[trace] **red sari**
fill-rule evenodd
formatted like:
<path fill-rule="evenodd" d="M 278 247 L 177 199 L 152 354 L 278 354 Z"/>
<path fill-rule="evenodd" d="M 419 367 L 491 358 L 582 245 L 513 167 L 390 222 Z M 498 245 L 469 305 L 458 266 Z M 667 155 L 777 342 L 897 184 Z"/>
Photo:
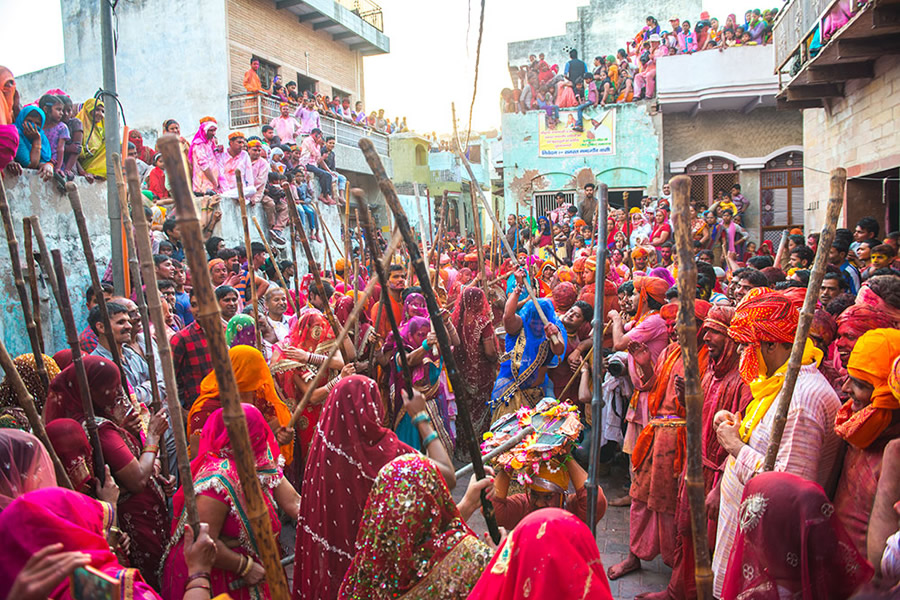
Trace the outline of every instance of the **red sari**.
<path fill-rule="evenodd" d="M 219 409 L 211 415 L 203 429 L 198 456 L 190 463 L 195 494 L 212 498 L 230 507 L 219 536 L 239 541 L 239 545 L 230 549 L 262 565 L 254 539 L 251 525 L 247 516 L 248 510 L 236 466 L 232 457 L 233 452 L 224 421 L 223 410 Z M 257 471 L 274 535 L 277 539 L 281 529 L 281 523 L 276 512 L 273 491 L 281 482 L 283 475 L 276 462 L 279 452 L 279 447 L 265 419 L 258 409 L 249 404 L 242 404 L 245 414 Z M 186 521 L 183 490 L 179 489 L 172 501 L 177 517 L 172 523 L 172 541 L 163 559 L 162 590 L 166 598 L 179 598 L 187 583 L 188 571 L 184 556 L 183 537 Z M 237 573 L 214 567 L 210 573 L 211 595 L 228 594 L 234 600 L 255 600 L 271 598 L 267 583 L 235 590 L 229 590 L 229 584 L 240 579 Z"/>
<path fill-rule="evenodd" d="M 332 600 L 337 597 L 340 585 L 355 554 L 355 543 L 365 503 L 377 475 L 383 466 L 400 455 L 413 452 L 412 448 L 401 442 L 393 432 L 383 426 L 383 409 L 379 391 L 374 381 L 361 375 L 354 375 L 340 381 L 327 398 L 310 446 L 300 501 L 292 595 L 294 600 Z"/>
<path fill-rule="evenodd" d="M 169 518 L 166 503 L 166 496 L 157 478 L 151 476 L 143 490 L 133 495 L 122 488 L 117 506 L 119 514 L 119 525 L 136 543 L 130 545 L 128 558 L 132 566 L 140 570 L 146 580 L 154 584 L 165 546 L 168 540 L 167 525 Z M 85 356 L 83 362 L 87 374 L 96 416 L 101 447 L 104 460 L 114 475 L 133 461 L 139 461 L 144 449 L 140 438 L 110 419 L 111 411 L 118 401 L 121 388 L 120 372 L 113 362 L 99 356 Z M 75 365 L 70 365 L 51 382 L 44 419 L 49 423 L 58 418 L 70 418 L 83 423 L 85 418 L 76 377 Z"/>
<path fill-rule="evenodd" d="M 124 568 L 109 548 L 107 536 L 115 521 L 115 508 L 111 505 L 67 489 L 52 487 L 29 492 L 19 497 L 0 514 L 0 529 L 4 534 L 4 542 L 0 547 L 0 597 L 7 598 L 15 580 L 33 554 L 51 544 L 62 543 L 61 552 L 81 552 L 90 556 L 90 566 L 119 581 L 122 588 L 122 597 L 137 600 L 162 600 L 160 596 L 145 583 L 137 570 Z M 54 600 L 73 600 L 68 576 L 48 596 Z"/>

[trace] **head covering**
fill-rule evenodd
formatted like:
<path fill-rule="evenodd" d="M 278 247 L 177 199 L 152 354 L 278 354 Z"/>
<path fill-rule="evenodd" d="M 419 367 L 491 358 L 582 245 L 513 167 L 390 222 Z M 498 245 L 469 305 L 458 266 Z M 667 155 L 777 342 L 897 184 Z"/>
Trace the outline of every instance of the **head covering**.
<path fill-rule="evenodd" d="M 540 463 L 540 467 L 537 474 L 531 477 L 531 482 L 526 486 L 536 491 L 563 494 L 567 493 L 570 481 L 569 471 L 565 466 L 560 464 L 556 459 Z"/>
<path fill-rule="evenodd" d="M 69 348 L 59 351 L 53 355 L 53 360 L 56 364 L 61 371 L 73 363 L 72 355 L 72 350 Z"/>
<path fill-rule="evenodd" d="M 14 123 L 13 114 L 13 108 L 15 103 L 16 89 L 16 83 L 12 72 L 6 66 L 0 66 L 0 125 L 11 125 Z"/>
<path fill-rule="evenodd" d="M 54 468 L 47 451 L 39 439 L 30 433 L 15 429 L 0 429 L 0 512 L 4 509 L 16 498 L 27 492 L 37 489 L 57 486 Z"/>
<path fill-rule="evenodd" d="M 425 305 L 425 299 L 423 294 L 416 292 L 408 294 L 404 301 L 404 313 L 403 322 L 407 321 L 413 317 L 428 317 L 427 307 Z"/>
<path fill-rule="evenodd" d="M 559 282 L 552 291 L 552 301 L 557 314 L 562 314 L 569 310 L 574 304 L 577 299 L 578 291 L 575 285 L 569 282 Z"/>
<path fill-rule="evenodd" d="M 345 268 L 346 263 L 344 259 L 345 258 L 339 258 L 335 261 L 334 266 L 334 268 L 335 272 L 339 273 L 343 273 Z"/>
<path fill-rule="evenodd" d="M 888 379 L 888 384 L 892 393 L 897 401 L 900 402 L 900 357 L 894 360 Z"/>
<path fill-rule="evenodd" d="M 214 259 L 208 261 L 208 269 L 211 275 L 214 267 L 220 264 L 225 265 L 225 261 L 222 259 L 218 258 L 214 258 Z"/>
<path fill-rule="evenodd" d="M 661 304 L 665 304 L 665 295 L 670 286 L 663 280 L 656 277 L 644 276 L 639 276 L 634 278 L 633 283 L 635 291 L 639 293 L 639 298 L 636 313 L 639 319 L 643 316 L 647 308 L 647 297 L 649 296 Z"/>
<path fill-rule="evenodd" d="M 892 422 L 894 411 L 900 408 L 900 404 L 893 394 L 888 381 L 895 360 L 900 354 L 900 329 L 873 329 L 865 333 L 858 339 L 848 360 L 847 369 L 849 376 L 867 383 L 874 388 L 871 397 L 871 402 L 863 408 L 854 412 L 853 408 L 854 400 L 850 399 L 842 406 L 837 415 L 835 423 L 835 432 L 857 448 L 866 448 L 879 437 Z"/>
<path fill-rule="evenodd" d="M 98 416 L 109 417 L 106 411 L 115 405 L 122 389 L 121 384 L 120 371 L 112 361 L 95 355 L 88 355 L 81 358 L 86 372 L 93 405 Z M 74 364 L 65 368 L 51 382 L 44 414 L 45 421 L 49 423 L 58 418 L 71 418 L 81 422 L 85 419 L 82 401 Z"/>
<path fill-rule="evenodd" d="M 262 406 L 268 411 L 273 411 L 280 427 L 287 427 L 291 418 L 291 412 L 277 394 L 271 372 L 262 354 L 254 347 L 243 345 L 237 345 L 228 350 L 239 393 L 255 392 L 254 406 Z M 201 382 L 199 396 L 192 406 L 188 416 L 188 435 L 193 435 L 201 431 L 214 411 L 221 407 L 219 396 L 219 387 L 214 369 Z M 287 464 L 291 464 L 293 457 L 293 442 L 281 446 L 281 452 Z"/>
<path fill-rule="evenodd" d="M 556 275 L 560 282 L 574 282 L 575 278 L 575 274 L 571 267 L 563 265 L 557 270 Z"/>
<path fill-rule="evenodd" d="M 461 349 L 470 357 L 482 357 L 480 350 L 484 330 L 492 324 L 492 312 L 484 291 L 477 287 L 468 287 L 463 292 L 454 309 L 451 320 L 460 338 Z"/>
<path fill-rule="evenodd" d="M 722 353 L 716 360 L 710 355 L 710 368 L 714 369 L 714 373 L 717 378 L 722 378 L 736 366 L 736 362 L 738 346 L 727 334 L 735 312 L 735 308 L 717 305 L 711 305 L 701 328 L 701 336 L 708 330 L 715 331 L 725 336 L 724 348 Z"/>
<path fill-rule="evenodd" d="M 322 313 L 317 310 L 306 310 L 292 326 L 287 339 L 290 345 L 308 352 L 315 352 L 330 351 L 335 337 L 330 325 Z"/>
<path fill-rule="evenodd" d="M 812 322 L 810 328 L 810 335 L 822 339 L 822 343 L 827 349 L 837 336 L 837 323 L 832 315 L 822 308 L 819 308 L 815 310 Z"/>
<path fill-rule="evenodd" d="M 36 362 L 33 354 L 29 353 L 17 356 L 13 362 L 28 391 L 34 400 L 38 413 L 42 413 L 47 396 L 37 372 Z M 4 377 L 0 385 L 0 407 L 19 407 L 17 395 L 8 377 Z M 46 355 L 42 355 L 45 368 L 49 380 L 51 381 L 60 373 L 60 369 L 52 358 Z"/>
<path fill-rule="evenodd" d="M 89 482 L 94 478 L 92 458 L 92 449 L 82 424 L 72 419 L 62 418 L 48 423 L 46 427 L 47 434 L 76 491 L 86 493 Z"/>
<path fill-rule="evenodd" d="M 632 260 L 640 259 L 645 258 L 649 256 L 649 251 L 641 246 L 636 246 L 631 253 Z"/>
<path fill-rule="evenodd" d="M 84 103 L 81 109 L 76 116 L 81 121 L 85 133 L 82 146 L 81 158 L 91 158 L 97 155 L 101 149 L 105 149 L 105 141 L 104 137 L 105 119 L 95 123 L 93 114 L 96 109 L 104 106 L 103 101 L 93 98 L 89 98 Z"/>
<path fill-rule="evenodd" d="M 838 334 L 854 338 L 858 338 L 868 331 L 873 329 L 894 327 L 894 320 L 886 313 L 869 305 L 856 304 L 848 307 L 836 318 Z"/>
<path fill-rule="evenodd" d="M 722 598 L 744 597 L 744 592 L 753 591 L 746 597 L 758 600 L 777 600 L 785 596 L 802 600 L 836 600 L 850 597 L 857 588 L 872 576 L 873 570 L 864 557 L 860 555 L 840 521 L 821 486 L 793 474 L 781 472 L 764 472 L 752 478 L 745 486 L 740 509 L 740 525 L 731 550 L 725 577 Z"/>
<path fill-rule="evenodd" d="M 868 306 L 886 314 L 893 322 L 893 327 L 900 327 L 900 309 L 894 307 L 888 304 L 866 283 L 860 289 L 857 295 L 856 304 L 861 305 Z"/>
<path fill-rule="evenodd" d="M 21 109 L 15 121 L 15 125 L 18 131 L 19 137 L 19 141 L 15 159 L 20 164 L 27 167 L 31 165 L 31 161 L 32 141 L 25 135 L 24 128 L 25 119 L 31 114 L 34 113 L 40 117 L 40 123 L 38 129 L 41 140 L 40 156 L 39 160 L 41 164 L 51 161 L 51 151 L 49 139 L 43 129 L 43 125 L 46 118 L 44 111 L 34 105 L 30 105 Z"/>
<path fill-rule="evenodd" d="M 252 316 L 240 313 L 232 317 L 228 322 L 225 332 L 226 342 L 230 348 L 241 345 L 255 347 L 255 323 Z"/>
<path fill-rule="evenodd" d="M 374 381 L 361 375 L 354 375 L 340 380 L 326 400 L 311 443 L 305 469 L 300 504 L 294 573 L 295 593 L 302 597 L 311 597 L 314 589 L 323 597 L 335 597 L 355 553 L 355 542 L 366 499 L 379 471 L 385 465 L 398 456 L 413 452 L 412 448 L 400 441 L 394 432 L 382 425 L 384 410 L 380 393 Z"/>
<path fill-rule="evenodd" d="M 448 489 L 437 469 L 427 458 L 414 454 L 405 454 L 391 461 L 379 472 L 368 498 L 356 542 L 356 554 L 341 586 L 338 598 L 392 598 L 400 596 L 417 586 L 429 590 L 429 598 L 464 598 L 477 581 L 493 554 L 463 521 Z M 440 567 L 445 559 L 450 567 Z"/>
<path fill-rule="evenodd" d="M 736 308 L 735 313 L 728 331 L 730 337 L 738 343 L 746 346 L 742 353 L 739 369 L 742 377 L 748 384 L 764 373 L 760 373 L 760 345 L 761 341 L 785 343 L 793 343 L 799 315 L 796 308 L 790 300 L 782 294 L 765 288 L 753 288 L 745 296 Z"/>
<path fill-rule="evenodd" d="M 667 268 L 661 266 L 651 269 L 648 275 L 654 277 L 661 279 L 666 282 L 666 283 L 670 289 L 673 286 L 677 283 L 675 279 Z"/>
<path fill-rule="evenodd" d="M 469 600 L 523 600 L 535 598 L 552 598 L 556 600 L 613 600 L 596 542 L 587 526 L 572 513 L 554 507 L 532 512 L 524 518 L 502 544 L 469 596 Z"/>
<path fill-rule="evenodd" d="M 80 552 L 89 555 L 91 566 L 122 582 L 122 597 L 136 596 L 146 600 L 162 598 L 145 585 L 137 569 L 125 569 L 110 549 L 107 539 L 110 529 L 115 523 L 115 506 L 95 500 L 83 494 L 59 487 L 51 487 L 32 491 L 18 498 L 0 514 L 0 528 L 4 533 L 4 542 L 0 547 L 0 597 L 7 597 L 16 578 L 31 557 L 42 548 L 55 543 L 62 543 L 61 552 Z M 70 578 L 66 577 L 47 595 L 57 600 L 71 600 Z"/>
<path fill-rule="evenodd" d="M 207 134 L 211 128 L 217 128 L 217 122 L 213 119 L 205 121 L 201 120 L 201 123 L 197 131 L 191 140 L 189 148 L 188 159 L 192 160 L 194 148 L 198 146 L 207 145 L 212 149 L 215 145 L 213 140 L 207 140 Z"/>

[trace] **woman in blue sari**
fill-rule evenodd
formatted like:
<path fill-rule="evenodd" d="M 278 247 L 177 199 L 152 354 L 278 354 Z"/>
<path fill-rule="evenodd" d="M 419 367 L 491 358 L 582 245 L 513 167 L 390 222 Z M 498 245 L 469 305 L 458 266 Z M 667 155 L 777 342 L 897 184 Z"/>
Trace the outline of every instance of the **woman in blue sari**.
<path fill-rule="evenodd" d="M 45 113 L 36 106 L 26 106 L 19 113 L 16 119 L 15 124 L 19 134 L 19 142 L 14 160 L 25 168 L 40 169 L 42 178 L 47 179 L 53 175 L 53 166 L 51 162 L 51 150 L 50 143 L 43 129 L 43 124 L 45 120 Z"/>
<path fill-rule="evenodd" d="M 503 322 L 506 332 L 505 351 L 491 397 L 490 404 L 492 422 L 524 406 L 533 407 L 545 396 L 553 396 L 552 385 L 547 377 L 547 369 L 557 366 L 566 346 L 566 332 L 555 313 L 551 299 L 538 299 L 541 310 L 549 321 L 548 325 L 544 325 L 533 302 L 528 302 L 516 311 L 523 273 L 519 271 L 515 274 L 518 284 L 508 299 L 504 311 Z"/>

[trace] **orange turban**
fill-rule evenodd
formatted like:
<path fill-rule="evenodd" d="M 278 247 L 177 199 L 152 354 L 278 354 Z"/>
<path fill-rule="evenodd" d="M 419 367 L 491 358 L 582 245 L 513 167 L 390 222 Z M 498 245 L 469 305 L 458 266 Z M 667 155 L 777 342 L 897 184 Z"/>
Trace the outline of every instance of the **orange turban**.
<path fill-rule="evenodd" d="M 739 372 L 746 383 L 750 383 L 760 376 L 759 349 L 761 341 L 785 343 L 792 343 L 798 322 L 798 312 L 791 300 L 781 293 L 761 287 L 752 289 L 742 300 L 736 309 L 728 331 L 729 336 L 738 343 L 746 345 L 740 360 Z"/>
<path fill-rule="evenodd" d="M 634 288 L 639 294 L 639 300 L 636 313 L 639 319 L 643 315 L 648 295 L 662 305 L 665 303 L 665 295 L 670 286 L 663 280 L 659 278 L 646 276 L 640 276 L 633 279 Z"/>
<path fill-rule="evenodd" d="M 649 257 L 649 253 L 644 247 L 638 246 L 633 249 L 631 253 L 632 260 L 643 258 Z"/>
<path fill-rule="evenodd" d="M 676 303 L 668 303 L 663 305 L 659 312 L 661 318 L 668 322 L 673 321 L 677 318 L 677 314 L 680 306 Z"/>
<path fill-rule="evenodd" d="M 339 273 L 343 273 L 346 265 L 344 258 L 339 258 L 334 262 L 334 267 L 335 271 Z"/>
<path fill-rule="evenodd" d="M 888 383 L 895 398 L 900 403 L 900 355 L 894 361 L 888 380 Z"/>
<path fill-rule="evenodd" d="M 237 131 L 230 133 L 228 136 L 229 141 L 239 138 L 244 138 L 246 137 L 244 133 L 242 132 Z"/>
<path fill-rule="evenodd" d="M 216 123 L 217 123 L 217 121 L 214 117 L 210 116 L 205 116 L 200 119 L 199 123 L 202 124 L 210 121 Z"/>
<path fill-rule="evenodd" d="M 557 276 L 560 282 L 573 282 L 575 278 L 574 273 L 570 267 L 566 266 L 561 266 L 557 271 Z"/>
<path fill-rule="evenodd" d="M 585 266 L 586 258 L 582 257 L 577 259 L 573 262 L 572 271 L 577 274 L 584 272 Z"/>
<path fill-rule="evenodd" d="M 848 400 L 840 409 L 835 420 L 835 431 L 844 439 L 858 448 L 866 448 L 876 440 L 892 422 L 894 411 L 900 408 L 900 403 L 893 393 L 889 382 L 895 360 L 900 354 L 900 330 L 884 328 L 867 331 L 857 341 L 850 356 L 847 366 L 847 372 L 851 377 L 866 382 L 874 387 L 870 403 L 859 411 L 853 412 L 853 399 Z"/>

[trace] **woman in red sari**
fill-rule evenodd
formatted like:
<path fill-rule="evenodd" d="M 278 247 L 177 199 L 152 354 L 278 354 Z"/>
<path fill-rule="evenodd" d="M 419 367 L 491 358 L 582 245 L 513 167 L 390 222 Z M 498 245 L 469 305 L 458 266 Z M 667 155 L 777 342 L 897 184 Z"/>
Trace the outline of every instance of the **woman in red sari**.
<path fill-rule="evenodd" d="M 228 594 L 235 600 L 257 600 L 270 598 L 268 585 L 263 581 L 266 574 L 255 543 L 250 522 L 247 517 L 248 509 L 234 459 L 234 452 L 225 426 L 223 410 L 218 408 L 205 423 L 200 442 L 200 454 L 190 463 L 199 520 L 209 524 L 209 534 L 216 542 L 217 549 L 215 562 L 210 574 L 211 595 Z M 261 412 L 250 404 L 242 404 L 246 419 L 257 472 L 273 531 L 277 540 L 281 527 L 276 506 L 293 519 L 297 517 L 299 495 L 285 478 L 278 464 L 279 448 L 270 428 Z M 178 598 L 188 582 L 188 569 L 184 556 L 184 535 L 186 519 L 183 490 L 179 490 L 173 500 L 176 517 L 172 525 L 172 541 L 167 549 L 162 575 L 162 591 L 166 598 Z M 235 590 L 229 590 L 229 584 L 240 579 L 252 585 Z"/>
<path fill-rule="evenodd" d="M 471 386 L 470 393 L 465 396 L 470 401 L 468 408 L 477 442 L 480 443 L 482 436 L 490 427 L 490 412 L 487 407 L 499 367 L 498 343 L 492 325 L 492 311 L 484 293 L 479 287 L 470 287 L 465 290 L 452 315 L 451 321 L 459 336 L 461 342 L 454 347 L 454 355 L 459 371 L 466 374 L 466 380 Z M 460 458 L 468 456 L 468 442 L 465 438 L 463 428 L 457 428 L 457 454 Z"/>
<path fill-rule="evenodd" d="M 296 554 L 293 577 L 293 600 L 334 600 L 355 553 L 355 543 L 365 503 L 377 475 L 383 466 L 399 456 L 414 452 L 411 447 L 401 442 L 394 433 L 383 425 L 384 412 L 378 387 L 372 379 L 354 374 L 340 381 L 328 396 L 315 430 L 304 475 L 297 530 Z M 437 437 L 426 419 L 418 423 L 420 433 L 432 440 L 425 448 L 451 488 L 455 484 L 453 467 L 441 444 L 433 442 Z M 425 405 L 424 397 L 417 393 L 408 403 L 408 410 L 419 416 Z"/>
<path fill-rule="evenodd" d="M 339 594 L 340 600 L 361 599 L 420 598 L 465 599 L 493 556 L 493 551 L 465 524 L 443 479 L 433 464 L 418 454 L 406 454 L 391 461 L 378 473 L 366 504 L 356 542 L 356 554 L 343 580 Z"/>
<path fill-rule="evenodd" d="M 139 418 L 132 410 L 132 405 L 124 395 L 120 381 L 120 372 L 113 362 L 98 356 L 85 356 L 83 360 L 90 388 L 104 460 L 121 490 L 117 507 L 120 517 L 120 526 L 133 541 L 128 554 L 130 565 L 140 570 L 145 580 L 154 585 L 156 572 L 160 563 L 165 545 L 168 541 L 167 526 L 169 520 L 162 478 L 158 474 L 157 456 L 161 438 L 168 426 L 164 411 L 153 415 L 147 428 L 146 441 L 142 443 Z M 44 416 L 48 424 L 59 418 L 70 418 L 83 423 L 85 418 L 74 364 L 62 371 L 51 383 Z"/>
<path fill-rule="evenodd" d="M 671 239 L 671 227 L 668 221 L 668 211 L 659 207 L 654 214 L 654 222 L 649 239 L 650 244 L 656 248 L 658 248 Z"/>
<path fill-rule="evenodd" d="M 138 570 L 125 568 L 110 549 L 108 537 L 116 519 L 115 506 L 67 489 L 52 487 L 32 491 L 18 498 L 0 514 L 0 529 L 4 534 L 4 542 L 0 547 L 0 597 L 7 598 L 22 597 L 11 594 L 16 578 L 26 567 L 29 560 L 36 555 L 46 552 L 48 546 L 57 545 L 53 551 L 64 553 L 56 563 L 57 567 L 73 569 L 77 566 L 89 565 L 110 577 L 119 580 L 122 590 L 122 597 L 137 600 L 162 600 L 160 596 L 144 582 Z M 55 600 L 71 600 L 70 578 L 66 577 L 54 585 L 46 596 Z"/>
<path fill-rule="evenodd" d="M 92 482 L 94 478 L 92 456 L 92 450 L 83 426 L 79 422 L 72 419 L 61 418 L 48 423 L 46 427 L 47 434 L 68 475 L 74 490 L 89 495 L 94 495 Z"/>
<path fill-rule="evenodd" d="M 552 598 L 556 600 L 613 600 L 596 542 L 587 526 L 571 512 L 556 508 L 546 508 L 532 512 L 522 520 L 504 541 L 469 596 L 469 600 L 523 600 L 531 598 Z"/>

